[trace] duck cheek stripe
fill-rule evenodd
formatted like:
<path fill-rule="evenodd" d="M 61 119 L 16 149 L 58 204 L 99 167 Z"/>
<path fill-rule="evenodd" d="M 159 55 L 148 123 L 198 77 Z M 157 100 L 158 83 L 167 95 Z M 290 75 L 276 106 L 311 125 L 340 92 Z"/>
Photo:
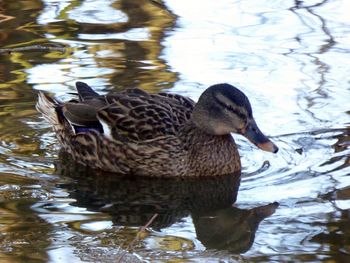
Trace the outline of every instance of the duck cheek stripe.
<path fill-rule="evenodd" d="M 231 106 L 226 104 L 220 100 L 215 96 L 213 96 L 216 102 L 222 106 L 223 107 L 235 114 L 241 119 L 245 121 L 247 120 L 246 115 L 241 112 L 240 111 L 235 109 Z"/>

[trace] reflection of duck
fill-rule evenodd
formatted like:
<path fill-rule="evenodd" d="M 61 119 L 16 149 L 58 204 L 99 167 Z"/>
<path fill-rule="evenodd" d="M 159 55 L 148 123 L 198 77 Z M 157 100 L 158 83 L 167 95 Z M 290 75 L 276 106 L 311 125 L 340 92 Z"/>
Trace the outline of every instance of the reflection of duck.
<path fill-rule="evenodd" d="M 91 210 L 107 212 L 112 215 L 114 223 L 118 225 L 142 226 L 151 218 L 154 213 L 159 213 L 157 219 L 152 226 L 157 229 L 166 227 L 186 216 L 193 211 L 199 212 L 228 207 L 235 202 L 240 181 L 240 174 L 236 174 L 216 177 L 194 178 L 151 178 L 123 176 L 115 176 L 101 172 L 89 171 L 86 167 L 76 165 L 69 160 L 69 155 L 61 151 L 61 163 L 57 165 L 58 173 L 65 176 L 71 177 L 77 181 L 71 194 L 71 197 L 77 200 L 74 205 L 85 207 Z"/>
<path fill-rule="evenodd" d="M 247 210 L 231 207 L 224 209 L 215 210 L 199 215 L 192 215 L 196 229 L 197 237 L 205 247 L 213 249 L 224 249 L 234 253 L 243 253 L 250 249 L 254 241 L 255 234 L 261 221 L 267 217 L 273 214 L 278 206 L 277 202 Z"/>
<path fill-rule="evenodd" d="M 75 165 L 61 157 L 63 162 L 57 166 L 59 174 L 73 178 L 75 182 L 69 196 L 77 200 L 72 205 L 88 208 L 88 210 L 105 212 L 111 215 L 114 224 L 124 226 L 144 226 L 154 214 L 158 212 L 158 216 L 150 227 L 157 230 L 168 227 L 191 214 L 199 240 L 208 248 L 228 249 L 236 252 L 247 250 L 252 244 L 259 223 L 266 217 L 272 214 L 277 206 L 276 204 L 260 207 L 249 210 L 244 210 L 232 207 L 236 199 L 241 175 L 235 174 L 224 176 L 200 178 L 173 178 L 169 179 L 161 178 L 126 177 L 114 176 L 110 174 L 94 173 L 83 167 Z"/>
<path fill-rule="evenodd" d="M 140 89 L 133 89 L 118 93 L 113 93 L 103 96 L 96 93 L 85 83 L 77 82 L 79 100 L 72 100 L 66 103 L 59 102 L 40 92 L 37 108 L 53 126 L 64 149 L 70 153 L 79 163 L 106 171 L 127 174 L 170 177 L 179 176 L 214 176 L 233 173 L 240 170 L 240 159 L 235 142 L 230 134 L 232 132 L 240 133 L 262 149 L 273 152 L 277 152 L 278 148 L 261 133 L 254 120 L 250 103 L 247 97 L 238 89 L 228 84 L 220 84 L 209 87 L 200 97 L 196 105 L 191 99 L 175 94 L 162 93 L 150 94 Z"/>

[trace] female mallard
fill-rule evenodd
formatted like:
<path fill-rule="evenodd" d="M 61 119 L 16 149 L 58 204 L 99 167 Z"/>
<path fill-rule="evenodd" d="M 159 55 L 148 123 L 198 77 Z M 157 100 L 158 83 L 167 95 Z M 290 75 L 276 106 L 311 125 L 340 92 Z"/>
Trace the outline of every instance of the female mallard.
<path fill-rule="evenodd" d="M 105 95 L 100 95 L 94 91 L 85 83 L 77 82 L 76 86 L 78 93 L 79 99 L 63 103 L 56 100 L 41 92 L 38 99 L 37 108 L 52 125 L 63 148 L 72 155 L 77 162 L 90 167 L 121 174 L 130 174 L 144 176 L 172 177 L 179 176 L 215 176 L 234 173 L 240 171 L 241 167 L 240 160 L 236 145 L 230 133 L 242 134 L 261 149 L 275 153 L 279 150 L 258 128 L 252 114 L 251 106 L 247 97 L 238 89 L 228 84 L 219 84 L 209 87 L 200 97 L 197 103 L 186 97 L 180 95 L 164 93 L 151 94 L 139 89 L 129 89 L 119 93 L 112 93 Z"/>

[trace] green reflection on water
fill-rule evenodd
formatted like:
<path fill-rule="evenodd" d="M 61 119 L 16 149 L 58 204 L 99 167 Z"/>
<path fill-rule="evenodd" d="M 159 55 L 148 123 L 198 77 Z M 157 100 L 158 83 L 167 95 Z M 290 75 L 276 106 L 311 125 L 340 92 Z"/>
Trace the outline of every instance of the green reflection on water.
<path fill-rule="evenodd" d="M 31 262 L 36 261 L 43 262 L 47 261 L 47 250 L 51 242 L 50 239 L 50 233 L 52 229 L 51 225 L 41 218 L 33 211 L 29 208 L 38 200 L 29 198 L 24 199 L 25 191 L 22 190 L 21 194 L 15 193 L 11 193 L 10 190 L 6 190 L 2 189 L 2 193 L 0 197 L 0 229 L 1 233 L 0 240 L 0 258 L 2 262 Z"/>

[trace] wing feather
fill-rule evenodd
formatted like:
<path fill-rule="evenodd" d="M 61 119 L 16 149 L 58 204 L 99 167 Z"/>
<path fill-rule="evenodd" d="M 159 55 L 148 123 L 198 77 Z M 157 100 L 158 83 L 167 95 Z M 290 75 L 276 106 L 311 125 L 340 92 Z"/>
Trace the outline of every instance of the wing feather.
<path fill-rule="evenodd" d="M 91 123 L 95 128 L 98 121 L 106 137 L 121 141 L 138 141 L 149 140 L 161 137 L 175 135 L 183 124 L 189 120 L 195 103 L 190 99 L 179 95 L 164 93 L 150 94 L 140 89 L 130 89 L 117 93 L 110 93 L 104 96 L 96 94 L 89 86 L 79 83 L 78 90 L 80 101 L 72 101 L 63 106 L 65 116 L 71 125 L 84 126 L 88 128 Z"/>

